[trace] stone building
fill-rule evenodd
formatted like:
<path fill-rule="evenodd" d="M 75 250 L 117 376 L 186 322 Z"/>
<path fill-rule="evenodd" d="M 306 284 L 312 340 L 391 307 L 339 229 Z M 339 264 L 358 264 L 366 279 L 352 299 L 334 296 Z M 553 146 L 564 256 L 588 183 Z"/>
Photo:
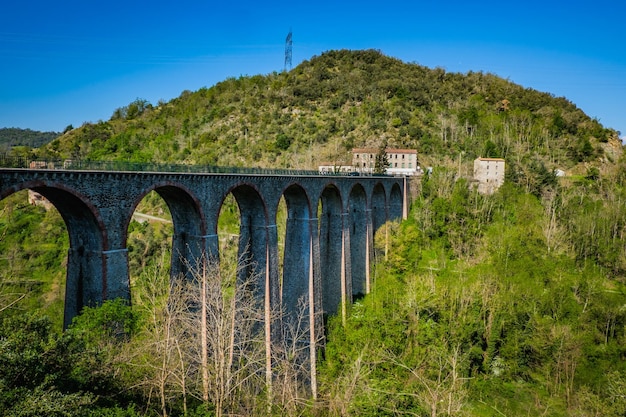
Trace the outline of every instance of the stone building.
<path fill-rule="evenodd" d="M 492 194 L 504 183 L 505 173 L 505 160 L 500 158 L 478 158 L 474 160 L 474 181 L 476 181 L 479 192 L 483 194 Z"/>
<path fill-rule="evenodd" d="M 40 194 L 36 192 L 29 189 L 28 192 L 28 200 L 29 204 L 34 205 L 41 206 L 48 210 L 52 209 L 52 203 L 43 196 Z"/>
<path fill-rule="evenodd" d="M 420 175 L 421 171 L 417 158 L 417 151 L 409 149 L 386 149 L 386 153 L 388 165 L 386 173 L 390 175 L 407 176 Z M 379 151 L 372 148 L 354 148 L 352 151 L 352 165 L 358 171 L 364 173 L 372 173 L 375 167 L 376 157 Z"/>

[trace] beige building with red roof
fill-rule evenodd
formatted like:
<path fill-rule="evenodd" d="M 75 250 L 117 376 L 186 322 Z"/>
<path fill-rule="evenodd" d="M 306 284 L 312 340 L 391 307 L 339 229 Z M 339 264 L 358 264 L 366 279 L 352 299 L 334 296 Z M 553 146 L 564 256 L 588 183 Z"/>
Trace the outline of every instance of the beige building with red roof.
<path fill-rule="evenodd" d="M 392 149 L 388 148 L 386 151 L 388 165 L 385 172 L 390 175 L 409 176 L 420 174 L 421 172 L 417 158 L 417 151 L 409 149 Z M 356 170 L 363 173 L 372 173 L 375 167 L 376 157 L 379 151 L 372 148 L 354 148 L 352 151 L 353 158 L 352 163 Z"/>

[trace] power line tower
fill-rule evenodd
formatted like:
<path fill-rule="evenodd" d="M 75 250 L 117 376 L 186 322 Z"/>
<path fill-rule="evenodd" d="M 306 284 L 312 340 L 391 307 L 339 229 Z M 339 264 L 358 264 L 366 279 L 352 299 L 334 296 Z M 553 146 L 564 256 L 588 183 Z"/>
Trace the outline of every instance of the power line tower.
<path fill-rule="evenodd" d="M 289 70 L 291 70 L 292 66 L 292 31 L 291 28 L 286 38 L 285 45 L 285 55 L 284 68 L 285 72 L 287 70 L 287 66 L 289 66 Z"/>

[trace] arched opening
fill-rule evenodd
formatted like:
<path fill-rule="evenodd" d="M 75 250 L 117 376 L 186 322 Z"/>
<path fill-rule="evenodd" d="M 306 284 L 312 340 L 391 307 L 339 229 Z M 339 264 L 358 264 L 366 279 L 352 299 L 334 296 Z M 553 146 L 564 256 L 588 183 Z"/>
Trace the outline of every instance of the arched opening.
<path fill-rule="evenodd" d="M 156 294 L 167 294 L 170 279 L 174 260 L 172 248 L 172 241 L 174 227 L 170 210 L 167 203 L 157 192 L 153 190 L 144 195 L 142 199 L 137 204 L 127 227 L 126 246 L 128 253 L 128 271 L 133 300 L 145 308 L 150 308 Z"/>
<path fill-rule="evenodd" d="M 322 193 L 320 201 L 321 207 L 319 221 L 320 270 L 322 285 L 322 306 L 324 315 L 332 315 L 338 313 L 342 298 L 342 278 L 341 274 L 343 258 L 342 256 L 343 238 L 342 207 L 341 197 L 338 189 L 334 186 L 328 186 Z"/>
<path fill-rule="evenodd" d="M 390 195 L 389 206 L 389 215 L 388 219 L 392 221 L 398 220 L 402 220 L 403 208 L 403 200 L 402 191 L 399 185 L 397 184 L 393 184 Z"/>
<path fill-rule="evenodd" d="M 63 325 L 65 289 L 67 270 L 67 257 L 69 246 L 69 235 L 63 219 L 57 209 L 44 197 L 30 190 L 23 190 L 10 195 L 0 201 L 0 310 L 2 315 L 21 314 L 25 311 L 42 310 L 51 318 L 55 327 L 60 331 Z"/>
<path fill-rule="evenodd" d="M 239 185 L 231 191 L 238 205 L 240 216 L 240 222 L 238 252 L 239 265 L 237 273 L 239 281 L 249 281 L 253 276 L 253 290 L 259 300 L 264 297 L 266 284 L 265 280 L 268 254 L 267 255 L 268 230 L 267 211 L 263 200 L 257 190 L 248 185 Z"/>
<path fill-rule="evenodd" d="M 278 292 L 282 300 L 282 291 L 284 283 L 283 279 L 284 275 L 284 268 L 285 248 L 286 244 L 285 240 L 287 227 L 287 219 L 288 215 L 287 204 L 284 196 L 282 194 L 276 209 L 276 217 L 275 221 L 277 238 L 277 257 L 278 261 L 277 265 L 277 269 L 279 288 Z"/>
<path fill-rule="evenodd" d="M 27 208 L 28 222 L 41 221 L 39 232 L 49 238 L 55 239 L 55 242 L 45 241 L 36 243 L 34 238 L 30 239 L 31 250 L 36 245 L 34 256 L 28 260 L 27 273 L 32 276 L 38 270 L 37 263 L 43 262 L 41 272 L 45 273 L 48 268 L 56 265 L 57 271 L 61 269 L 58 263 L 60 258 L 65 258 L 66 271 L 63 322 L 63 328 L 67 327 L 84 306 L 100 304 L 107 296 L 106 272 L 103 268 L 103 259 L 105 247 L 105 238 L 102 227 L 93 208 L 71 191 L 63 188 L 38 184 L 22 184 L 17 190 L 28 189 L 32 191 L 30 200 L 26 191 L 20 192 L 8 198 L 3 207 L 10 212 L 9 206 Z M 53 279 L 50 285 L 54 292 L 60 296 L 63 283 Z M 25 224 L 18 233 L 24 233 L 28 230 L 34 230 L 31 223 L 27 228 Z M 59 230 L 63 221 L 67 231 L 67 239 Z M 7 263 L 13 262 L 16 258 L 11 258 L 11 252 L 7 252 Z M 56 261 L 46 260 L 48 249 Z M 15 274 L 15 263 L 8 270 Z M 55 208 L 62 221 L 54 213 Z M 62 254 L 67 249 L 67 258 Z M 54 299 L 54 294 L 46 294 Z M 45 223 L 42 221 L 49 216 Z"/>
<path fill-rule="evenodd" d="M 351 191 L 349 199 L 349 211 L 348 215 L 350 239 L 350 261 L 352 296 L 353 301 L 363 297 L 367 292 L 367 285 L 366 281 L 367 277 L 366 271 L 367 265 L 366 259 L 367 255 L 367 245 L 368 241 L 367 236 L 366 197 L 365 191 L 361 185 L 355 185 Z"/>
<path fill-rule="evenodd" d="M 219 257 L 212 262 L 219 262 L 219 269 L 223 271 L 225 275 L 231 275 L 236 276 L 236 271 L 238 263 L 240 230 L 241 226 L 240 219 L 241 215 L 236 201 L 232 193 L 229 193 L 222 202 L 219 213 L 217 227 Z"/>
<path fill-rule="evenodd" d="M 137 203 L 133 215 L 133 220 L 129 220 L 129 231 L 136 231 L 141 240 L 132 237 L 127 244 L 129 251 L 129 262 L 132 266 L 136 262 L 133 258 L 140 256 L 139 263 L 151 262 L 151 258 L 157 260 L 166 256 L 169 248 L 171 254 L 169 271 L 172 277 L 184 276 L 188 279 L 196 268 L 196 264 L 201 261 L 204 245 L 205 225 L 200 211 L 199 204 L 189 192 L 181 187 L 170 185 L 156 185 L 151 192 L 145 193 Z"/>
<path fill-rule="evenodd" d="M 384 226 L 387 220 L 386 199 L 385 191 L 383 185 L 379 183 L 373 189 L 371 201 L 371 211 L 374 242 L 378 242 L 382 240 L 385 244 L 381 245 L 373 245 L 374 251 L 374 262 L 377 262 L 381 255 L 386 254 L 387 230 Z M 381 249 L 385 252 L 380 254 Z M 379 234 L 383 234 L 383 236 L 379 236 Z"/>

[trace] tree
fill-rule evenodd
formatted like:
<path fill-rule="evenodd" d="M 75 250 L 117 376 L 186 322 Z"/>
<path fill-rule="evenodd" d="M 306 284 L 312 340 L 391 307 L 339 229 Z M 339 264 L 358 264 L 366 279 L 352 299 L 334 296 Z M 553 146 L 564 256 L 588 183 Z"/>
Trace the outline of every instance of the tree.
<path fill-rule="evenodd" d="M 387 140 L 385 139 L 381 144 L 379 148 L 375 158 L 374 173 L 377 174 L 385 174 L 389 164 L 387 152 Z"/>
<path fill-rule="evenodd" d="M 215 407 L 216 416 L 220 416 L 225 412 L 234 412 L 251 405 L 248 403 L 261 391 L 265 383 L 263 376 L 265 367 L 264 304 L 255 291 L 257 276 L 249 276 L 242 280 L 237 280 L 240 270 L 246 269 L 246 261 L 240 259 L 236 265 L 220 265 L 210 262 L 201 262 L 201 271 L 195 270 L 192 285 L 196 286 L 194 303 L 200 307 L 199 313 L 190 316 L 192 328 L 202 329 L 199 335 L 200 341 L 198 350 L 202 377 L 202 398 L 211 401 Z"/>
<path fill-rule="evenodd" d="M 147 393 L 158 392 L 162 417 L 169 415 L 173 404 L 180 404 L 183 414 L 187 414 L 190 402 L 194 399 L 213 407 L 216 416 L 235 412 L 250 413 L 256 399 L 265 387 L 264 315 L 263 304 L 254 290 L 256 275 L 237 282 L 237 270 L 246 267 L 242 260 L 235 265 L 219 265 L 202 258 L 188 264 L 191 276 L 170 278 L 164 270 L 156 270 L 142 278 L 145 289 L 136 303 L 143 309 L 143 316 L 147 318 L 143 332 L 135 344 L 132 363 L 143 375 L 141 383 Z"/>

